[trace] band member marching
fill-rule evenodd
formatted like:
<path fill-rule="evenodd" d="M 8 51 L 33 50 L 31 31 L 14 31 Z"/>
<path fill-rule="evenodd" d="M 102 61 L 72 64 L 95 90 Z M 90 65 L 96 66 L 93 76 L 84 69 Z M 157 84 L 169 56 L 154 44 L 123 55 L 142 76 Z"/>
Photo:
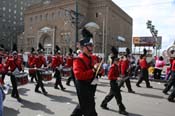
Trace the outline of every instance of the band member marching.
<path fill-rule="evenodd" d="M 38 56 L 34 56 L 36 57 L 32 60 L 31 65 L 32 66 L 36 68 L 37 69 L 36 73 L 37 79 L 37 83 L 35 88 L 35 92 L 40 93 L 42 92 L 39 90 L 39 87 L 41 87 L 41 89 L 44 95 L 47 95 L 47 93 L 44 87 L 44 85 L 42 81 L 42 75 L 41 74 L 43 70 L 39 70 L 43 67 L 42 66 L 46 67 L 47 65 L 46 64 L 46 60 L 43 54 L 44 50 L 43 45 L 42 47 L 41 43 L 39 43 L 39 49 L 37 50 L 38 52 Z"/>
<path fill-rule="evenodd" d="M 64 92 L 65 89 L 62 84 L 61 80 L 60 65 L 64 63 L 63 62 L 61 55 L 60 57 L 60 49 L 57 45 L 55 48 L 55 56 L 52 57 L 51 67 L 55 72 L 54 76 L 56 79 L 56 81 L 54 87 L 55 89 L 59 89 L 58 86 L 59 85 L 62 91 L 63 90 Z"/>
<path fill-rule="evenodd" d="M 94 64 L 93 57 L 92 59 L 93 44 L 92 39 L 93 35 L 85 28 L 82 30 L 82 34 L 84 39 L 80 40 L 80 44 L 82 51 L 77 58 L 74 59 L 73 64 L 73 71 L 75 75 L 76 81 L 75 79 L 76 84 L 76 88 L 79 102 L 79 106 L 78 104 L 71 115 L 72 116 L 83 116 L 81 115 L 88 116 L 97 116 L 97 113 L 95 109 L 95 100 L 94 98 L 96 85 L 94 82 L 96 70 L 97 70 L 98 64 Z"/>
<path fill-rule="evenodd" d="M 70 82 L 72 79 L 75 84 L 75 79 L 73 71 L 72 67 L 73 69 L 73 51 L 70 47 L 69 50 L 69 52 L 68 57 L 66 61 L 66 65 L 70 68 L 71 68 L 71 73 L 69 78 L 67 79 L 66 84 L 66 85 L 70 86 Z"/>
<path fill-rule="evenodd" d="M 148 74 L 148 64 L 146 60 L 146 54 L 142 54 L 140 57 L 139 62 L 139 64 L 141 68 L 141 74 L 139 79 L 137 83 L 136 84 L 137 87 L 141 87 L 140 84 L 143 80 L 145 81 L 147 89 L 148 88 L 152 88 L 152 86 L 150 84 Z"/>
<path fill-rule="evenodd" d="M 110 91 L 109 93 L 102 102 L 101 107 L 104 109 L 108 109 L 106 110 L 110 109 L 107 107 L 107 103 L 112 100 L 112 99 L 114 96 L 116 100 L 119 107 L 119 113 L 125 115 L 126 115 L 129 113 L 124 110 L 126 109 L 122 102 L 122 98 L 120 90 L 120 86 L 119 88 L 117 81 L 119 76 L 119 69 L 118 64 L 119 60 L 118 58 L 114 58 L 113 61 L 113 63 L 109 70 L 108 74 L 108 78 L 110 81 L 110 88 L 111 86 Z"/>
<path fill-rule="evenodd" d="M 13 50 L 12 54 L 13 56 L 8 58 L 6 62 L 6 66 L 8 70 L 9 68 L 10 73 L 10 77 L 13 89 L 12 90 L 11 96 L 15 98 L 20 102 L 22 100 L 19 95 L 17 87 L 17 81 L 15 75 L 16 74 L 21 73 L 19 72 L 24 70 L 23 67 L 24 69 L 23 63 L 21 59 L 22 58 L 18 58 L 17 49 L 17 47 L 15 43 L 13 46 Z"/>
<path fill-rule="evenodd" d="M 173 90 L 171 94 L 169 95 L 168 100 L 168 101 L 173 102 L 175 102 L 174 97 L 175 99 L 175 58 L 174 56 L 171 66 L 171 76 L 172 76 L 166 87 L 163 91 L 165 92 L 163 93 L 167 92 L 168 92 L 168 91 L 171 87 L 172 86 L 173 86 Z"/>
<path fill-rule="evenodd" d="M 129 53 L 125 54 L 127 55 L 124 55 L 121 61 L 120 67 L 121 65 L 120 69 L 121 67 L 121 72 L 122 78 L 128 78 L 123 82 L 125 82 L 128 89 L 128 92 L 131 93 L 135 93 L 135 91 L 133 91 L 131 86 L 130 77 L 128 77 L 132 75 L 130 75 L 131 71 L 130 73 L 130 68 L 129 64 L 130 64 L 128 57 Z"/>
<path fill-rule="evenodd" d="M 33 60 L 34 59 L 36 54 L 37 54 L 34 48 L 31 48 L 31 53 L 28 57 L 28 62 L 29 70 L 29 74 L 31 78 L 31 81 L 32 83 L 34 78 L 37 83 L 36 73 L 36 69 L 33 68 L 35 67 L 31 65 L 33 64 L 31 64 Z"/>
<path fill-rule="evenodd" d="M 4 62 L 5 64 L 4 59 L 4 49 L 3 45 L 0 45 L 0 73 L 1 77 L 0 78 L 0 82 L 3 86 L 5 77 L 7 70 L 5 69 L 5 65 Z"/>

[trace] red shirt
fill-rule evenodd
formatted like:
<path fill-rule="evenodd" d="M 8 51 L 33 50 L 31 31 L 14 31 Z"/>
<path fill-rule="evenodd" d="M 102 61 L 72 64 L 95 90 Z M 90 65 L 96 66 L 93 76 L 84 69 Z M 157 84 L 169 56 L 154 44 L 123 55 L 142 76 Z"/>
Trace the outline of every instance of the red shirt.
<path fill-rule="evenodd" d="M 175 60 L 173 60 L 171 66 L 171 70 L 174 71 L 175 71 Z"/>
<path fill-rule="evenodd" d="M 87 81 L 92 79 L 93 77 L 94 79 L 94 73 L 92 69 L 94 65 L 94 63 L 92 59 L 92 56 L 88 56 L 82 53 L 78 55 L 80 56 L 76 58 L 73 60 L 73 69 L 75 76 L 76 79 L 79 80 L 86 80 L 84 81 L 88 80 Z"/>
<path fill-rule="evenodd" d="M 59 56 L 53 56 L 52 59 L 51 66 L 54 70 L 57 66 L 58 68 L 63 62 L 61 57 Z"/>
<path fill-rule="evenodd" d="M 5 69 L 3 64 L 0 64 L 0 74 L 4 73 Z"/>
<path fill-rule="evenodd" d="M 29 68 L 34 68 L 33 64 L 32 66 L 32 61 L 34 60 L 35 56 L 36 55 L 30 54 L 28 57 L 28 62 Z M 29 74 L 32 74 L 36 72 L 36 70 L 34 69 L 29 69 Z"/>
<path fill-rule="evenodd" d="M 129 66 L 129 61 L 127 60 L 122 60 L 121 63 L 121 74 L 124 75 L 125 75 L 127 70 L 128 70 Z"/>
<path fill-rule="evenodd" d="M 148 65 L 146 59 L 141 59 L 139 60 L 139 64 L 141 68 L 142 69 L 147 69 L 148 67 Z"/>
<path fill-rule="evenodd" d="M 52 55 L 48 55 L 47 58 L 48 63 L 51 63 L 52 61 Z"/>
<path fill-rule="evenodd" d="M 10 71 L 13 72 L 17 67 L 20 72 L 22 69 L 22 62 L 21 58 L 14 59 L 13 56 L 12 58 L 8 58 L 6 62 L 6 68 L 8 69 L 10 66 Z"/>
<path fill-rule="evenodd" d="M 109 70 L 108 75 L 108 79 L 111 80 L 117 80 L 117 79 L 119 76 L 119 69 L 117 65 L 116 64 L 112 64 L 112 65 Z"/>
<path fill-rule="evenodd" d="M 35 57 L 34 55 L 29 55 L 28 58 L 28 64 L 31 69 L 33 67 L 31 63 L 32 63 L 32 62 Z"/>
<path fill-rule="evenodd" d="M 41 68 L 42 65 L 45 65 L 46 67 L 46 60 L 44 56 L 40 55 L 41 56 L 34 56 L 36 57 L 32 60 L 31 64 L 32 66 L 36 66 L 37 68 Z"/>
<path fill-rule="evenodd" d="M 72 56 L 68 56 L 67 61 L 66 59 L 66 64 L 68 67 L 72 67 L 73 65 L 73 57 Z"/>

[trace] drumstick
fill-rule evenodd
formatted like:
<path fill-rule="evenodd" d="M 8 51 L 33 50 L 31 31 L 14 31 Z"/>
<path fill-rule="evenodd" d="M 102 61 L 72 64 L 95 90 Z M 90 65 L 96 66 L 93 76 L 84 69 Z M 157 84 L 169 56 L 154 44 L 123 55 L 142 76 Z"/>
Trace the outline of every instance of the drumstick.
<path fill-rule="evenodd" d="M 103 58 L 98 66 L 97 71 L 96 69 L 95 78 L 100 70 L 102 64 L 104 60 Z"/>
<path fill-rule="evenodd" d="M 45 68 L 24 68 L 28 70 L 30 69 L 41 70 L 45 70 Z"/>

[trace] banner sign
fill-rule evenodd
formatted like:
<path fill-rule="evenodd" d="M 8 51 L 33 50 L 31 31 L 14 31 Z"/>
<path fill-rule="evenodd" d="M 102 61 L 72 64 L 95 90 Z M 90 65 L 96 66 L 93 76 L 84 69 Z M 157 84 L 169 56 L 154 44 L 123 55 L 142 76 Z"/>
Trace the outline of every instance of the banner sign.
<path fill-rule="evenodd" d="M 157 41 L 156 43 L 156 39 L 150 36 L 151 37 L 133 37 L 133 44 L 136 46 L 157 46 L 158 49 L 161 49 L 162 39 L 162 37 L 161 36 L 157 37 Z"/>

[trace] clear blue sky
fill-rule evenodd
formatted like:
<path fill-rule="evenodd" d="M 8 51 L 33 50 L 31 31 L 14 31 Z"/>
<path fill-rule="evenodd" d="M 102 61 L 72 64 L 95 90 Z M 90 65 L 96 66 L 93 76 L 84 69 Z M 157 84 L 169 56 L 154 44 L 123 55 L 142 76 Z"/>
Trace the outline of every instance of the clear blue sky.
<path fill-rule="evenodd" d="M 151 36 L 151 34 L 149 30 L 146 26 L 146 22 L 149 20 L 151 20 L 153 25 L 155 25 L 155 27 L 158 31 L 158 36 L 162 36 L 162 49 L 166 49 L 168 46 L 172 45 L 175 39 L 175 0 L 111 0 L 114 2 L 121 8 L 130 16 L 133 18 L 133 37 L 136 36 Z"/>

